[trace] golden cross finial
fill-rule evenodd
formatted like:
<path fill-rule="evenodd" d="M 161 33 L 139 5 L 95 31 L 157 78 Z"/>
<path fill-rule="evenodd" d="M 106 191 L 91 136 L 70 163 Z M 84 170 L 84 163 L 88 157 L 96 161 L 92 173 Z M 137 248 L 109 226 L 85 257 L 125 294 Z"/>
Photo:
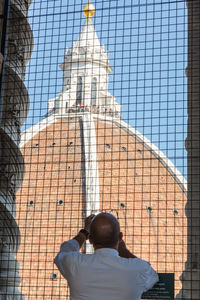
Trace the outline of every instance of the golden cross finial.
<path fill-rule="evenodd" d="M 89 2 L 91 1 L 89 0 L 88 0 L 88 4 L 85 5 L 83 9 L 83 12 L 86 18 L 89 19 L 87 18 L 92 18 L 94 16 L 95 12 L 95 6 Z"/>

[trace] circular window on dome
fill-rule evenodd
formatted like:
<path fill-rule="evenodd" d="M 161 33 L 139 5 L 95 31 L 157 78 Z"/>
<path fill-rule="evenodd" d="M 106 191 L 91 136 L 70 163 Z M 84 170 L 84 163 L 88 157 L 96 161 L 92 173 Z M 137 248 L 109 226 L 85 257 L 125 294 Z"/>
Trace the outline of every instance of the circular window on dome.
<path fill-rule="evenodd" d="M 53 280 L 54 281 L 58 279 L 58 274 L 53 272 L 50 274 L 50 280 Z"/>
<path fill-rule="evenodd" d="M 121 149 L 126 152 L 127 150 L 127 148 L 123 146 L 121 146 Z"/>
<path fill-rule="evenodd" d="M 107 143 L 105 144 L 108 149 L 112 149 L 111 148 L 110 144 Z"/>
<path fill-rule="evenodd" d="M 152 212 L 153 208 L 150 206 L 146 206 L 147 211 L 150 213 Z"/>
<path fill-rule="evenodd" d="M 34 206 L 34 202 L 35 201 L 32 200 L 28 201 L 28 206 Z"/>
<path fill-rule="evenodd" d="M 120 208 L 123 209 L 125 209 L 126 208 L 126 204 L 122 202 L 120 204 Z"/>
<path fill-rule="evenodd" d="M 65 200 L 61 199 L 57 201 L 57 205 L 60 206 L 64 205 L 64 201 Z"/>
<path fill-rule="evenodd" d="M 173 212 L 175 216 L 179 214 L 178 210 L 175 208 L 173 208 Z"/>
<path fill-rule="evenodd" d="M 71 146 L 73 143 L 74 142 L 68 142 L 67 146 Z"/>

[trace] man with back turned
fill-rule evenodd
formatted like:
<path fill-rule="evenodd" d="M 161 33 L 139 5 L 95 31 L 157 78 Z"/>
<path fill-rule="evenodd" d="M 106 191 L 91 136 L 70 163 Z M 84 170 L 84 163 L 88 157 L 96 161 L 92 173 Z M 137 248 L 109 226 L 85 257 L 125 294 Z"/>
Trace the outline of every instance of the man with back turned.
<path fill-rule="evenodd" d="M 62 244 L 59 252 L 54 261 L 63 276 L 67 279 L 70 289 L 70 300 L 140 300 L 142 293 L 153 287 L 158 280 L 158 275 L 149 263 L 136 257 L 126 247 L 125 243 L 122 239 L 123 235 L 120 231 L 120 226 L 118 221 L 112 214 L 106 213 L 101 213 L 96 216 L 92 215 L 85 220 L 85 227 L 72 239 Z M 95 250 L 94 254 L 83 254 L 79 252 L 88 237 Z"/>

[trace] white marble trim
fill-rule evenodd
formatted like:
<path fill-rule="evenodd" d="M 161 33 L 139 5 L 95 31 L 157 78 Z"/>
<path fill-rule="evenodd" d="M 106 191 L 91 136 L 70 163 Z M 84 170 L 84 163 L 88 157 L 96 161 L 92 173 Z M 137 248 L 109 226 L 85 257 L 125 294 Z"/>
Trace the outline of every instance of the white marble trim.
<path fill-rule="evenodd" d="M 44 119 L 33 126 L 24 131 L 21 135 L 21 140 L 19 146 L 21 148 L 28 142 L 37 134 L 48 126 L 54 122 L 55 122 L 56 119 L 54 115 L 53 115 Z"/>

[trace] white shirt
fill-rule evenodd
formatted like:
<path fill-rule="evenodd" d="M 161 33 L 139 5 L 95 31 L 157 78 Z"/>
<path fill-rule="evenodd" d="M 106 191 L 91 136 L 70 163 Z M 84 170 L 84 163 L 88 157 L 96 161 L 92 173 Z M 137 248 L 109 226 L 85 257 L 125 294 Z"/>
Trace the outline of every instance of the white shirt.
<path fill-rule="evenodd" d="M 153 287 L 153 286 L 158 280 L 158 276 L 154 269 L 145 261 L 138 258 L 123 258 L 119 256 L 117 250 L 110 248 L 103 248 L 96 250 L 94 254 L 83 254 L 79 253 L 80 248 L 78 243 L 75 239 L 62 243 L 60 250 L 54 261 L 61 273 L 67 280 L 70 288 L 71 300 L 140 300 L 142 293 Z"/>

